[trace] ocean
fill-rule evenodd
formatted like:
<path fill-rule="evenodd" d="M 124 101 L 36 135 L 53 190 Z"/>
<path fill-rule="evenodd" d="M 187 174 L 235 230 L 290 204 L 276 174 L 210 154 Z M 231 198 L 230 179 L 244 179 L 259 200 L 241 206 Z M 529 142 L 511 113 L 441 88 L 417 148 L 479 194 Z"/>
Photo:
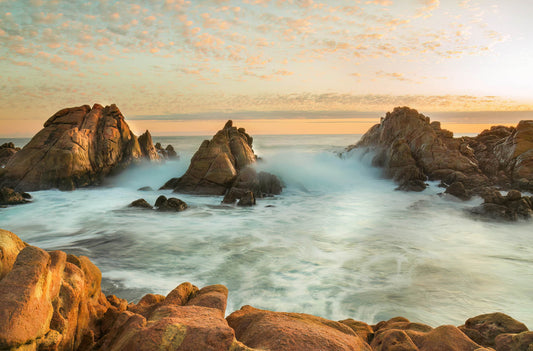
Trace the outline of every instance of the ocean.
<path fill-rule="evenodd" d="M 227 314 L 246 304 L 269 310 L 307 313 L 335 320 L 350 318 L 372 323 L 398 316 L 435 326 L 445 324 L 462 325 L 467 318 L 486 313 L 501 311 L 533 328 L 533 239 L 531 222 L 501 223 L 472 219 L 465 210 L 482 202 L 480 197 L 464 202 L 439 194 L 444 190 L 433 183 L 422 193 L 395 192 L 395 183 L 381 177 L 380 170 L 370 166 L 370 158 L 355 152 L 339 156 L 345 147 L 356 142 L 360 135 L 299 135 L 267 136 L 254 136 L 254 150 L 261 159 L 256 168 L 277 174 L 285 184 L 282 195 L 258 200 L 256 207 L 242 208 L 221 205 L 222 197 L 185 195 L 156 190 L 170 178 L 181 176 L 187 168 L 192 155 L 205 137 L 154 137 L 154 142 L 173 145 L 180 156 L 179 160 L 133 167 L 107 181 L 103 187 L 65 192 L 53 190 L 33 192 L 33 203 L 0 209 L 0 227 L 13 232 L 30 244 L 49 250 L 60 250 L 89 257 L 102 271 L 104 292 L 137 302 L 145 293 L 166 294 L 180 283 L 188 281 L 200 287 L 212 284 L 224 284 L 229 290 Z M 180 213 L 166 213 L 128 208 L 128 204 L 141 197 L 153 204 L 160 194 L 177 197 L 188 203 L 189 209 Z M 138 191 L 142 186 L 151 186 L 155 191 Z M 18 147 L 28 140 L 16 139 Z"/>

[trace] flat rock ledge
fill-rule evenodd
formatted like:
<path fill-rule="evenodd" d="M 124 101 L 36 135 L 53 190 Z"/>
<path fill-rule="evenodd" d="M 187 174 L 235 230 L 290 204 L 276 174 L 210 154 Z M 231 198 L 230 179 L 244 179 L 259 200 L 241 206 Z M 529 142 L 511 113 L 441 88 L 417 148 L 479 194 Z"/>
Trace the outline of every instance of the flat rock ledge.
<path fill-rule="evenodd" d="M 208 350 L 248 351 L 255 350 L 331 350 L 478 351 L 487 350 L 506 351 L 533 350 L 533 334 L 525 325 L 502 313 L 491 313 L 470 318 L 461 326 L 444 325 L 436 328 L 398 317 L 372 325 L 351 319 L 334 321 L 303 313 L 276 312 L 245 306 L 225 317 L 228 289 L 222 285 L 212 285 L 200 289 L 188 282 L 180 284 L 167 295 L 146 294 L 136 305 L 113 295 L 105 297 L 100 288 L 101 272 L 87 257 L 70 255 L 60 251 L 46 251 L 27 244 L 11 232 L 0 229 L 0 350 Z"/>

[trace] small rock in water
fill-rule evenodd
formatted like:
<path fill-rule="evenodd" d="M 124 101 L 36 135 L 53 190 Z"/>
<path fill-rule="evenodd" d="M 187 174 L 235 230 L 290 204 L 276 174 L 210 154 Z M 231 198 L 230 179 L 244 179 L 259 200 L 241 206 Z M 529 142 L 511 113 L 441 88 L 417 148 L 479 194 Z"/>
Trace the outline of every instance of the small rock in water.
<path fill-rule="evenodd" d="M 158 211 L 173 212 L 179 212 L 184 211 L 188 207 L 186 203 L 183 201 L 177 198 L 168 198 L 168 200 L 165 196 L 161 195 L 156 201 L 155 206 Z"/>
<path fill-rule="evenodd" d="M 7 187 L 2 187 L 0 190 L 0 205 L 13 205 L 22 204 L 30 202 L 31 196 L 27 193 L 21 192 L 17 192 L 11 188 Z"/>
<path fill-rule="evenodd" d="M 146 186 L 142 187 L 136 190 L 141 191 L 153 191 L 153 189 L 149 186 Z"/>
<path fill-rule="evenodd" d="M 129 206 L 130 207 L 144 208 L 149 209 L 153 209 L 153 208 L 146 200 L 141 198 L 132 202 Z"/>
<path fill-rule="evenodd" d="M 250 191 L 246 191 L 243 196 L 242 195 L 239 201 L 238 200 L 237 206 L 252 206 L 256 204 L 254 193 Z"/>

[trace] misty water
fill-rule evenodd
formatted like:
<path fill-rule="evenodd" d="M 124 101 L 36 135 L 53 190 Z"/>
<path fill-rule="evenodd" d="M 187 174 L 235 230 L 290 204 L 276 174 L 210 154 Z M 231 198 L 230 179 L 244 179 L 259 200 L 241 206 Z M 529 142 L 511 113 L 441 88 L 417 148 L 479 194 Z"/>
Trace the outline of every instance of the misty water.
<path fill-rule="evenodd" d="M 355 142 L 358 135 L 330 136 L 255 136 L 254 149 L 263 160 L 256 167 L 278 174 L 286 184 L 281 196 L 259 200 L 254 208 L 222 206 L 220 197 L 173 194 L 169 191 L 138 191 L 143 186 L 160 187 L 167 179 L 182 175 L 189 165 L 190 158 L 201 142 L 202 137 L 177 137 L 153 138 L 165 144 L 172 143 L 182 158 L 178 161 L 139 166 L 109 180 L 104 187 L 63 192 L 53 190 L 34 192 L 34 203 L 0 209 L 0 227 L 14 232 L 28 243 L 50 250 L 58 249 L 88 256 L 102 271 L 104 292 L 136 301 L 146 293 L 166 294 L 181 282 L 189 281 L 200 287 L 212 284 L 225 284 L 229 289 L 228 314 L 246 304 L 270 310 L 304 312 L 335 320 L 350 318 L 372 323 L 399 315 L 435 326 L 443 324 L 461 325 L 468 317 L 501 310 L 533 328 L 533 239 L 531 222 L 503 223 L 482 221 L 470 218 L 465 209 L 482 203 L 479 197 L 465 203 L 438 194 L 444 190 L 433 183 L 422 193 L 397 192 L 393 183 L 380 177 L 380 170 L 370 167 L 368 159 L 358 154 L 338 155 L 344 147 Z M 160 194 L 178 197 L 188 203 L 189 209 L 180 213 L 166 213 L 128 208 L 129 203 L 141 197 L 153 204 Z"/>

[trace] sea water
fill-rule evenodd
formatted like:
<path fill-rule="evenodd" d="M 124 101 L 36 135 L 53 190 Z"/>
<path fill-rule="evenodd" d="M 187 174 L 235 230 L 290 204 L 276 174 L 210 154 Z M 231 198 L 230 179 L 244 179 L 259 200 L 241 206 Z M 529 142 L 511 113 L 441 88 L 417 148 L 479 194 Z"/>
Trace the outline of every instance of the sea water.
<path fill-rule="evenodd" d="M 381 177 L 380 170 L 370 166 L 369 158 L 355 152 L 338 156 L 346 146 L 357 141 L 360 136 L 339 135 L 335 136 L 255 136 L 254 149 L 261 159 L 256 168 L 278 174 L 285 186 L 281 195 L 258 200 L 257 206 L 246 208 L 221 205 L 222 197 L 185 195 L 156 190 L 169 179 L 180 176 L 186 171 L 192 155 L 204 137 L 155 137 L 155 142 L 172 143 L 180 155 L 180 160 L 134 167 L 111 179 L 103 187 L 65 192 L 53 190 L 34 192 L 31 204 L 0 209 L 0 228 L 12 231 L 28 243 L 50 250 L 60 249 L 74 254 L 88 256 L 102 271 L 104 292 L 135 301 L 147 293 L 166 294 L 180 283 L 188 281 L 200 287 L 212 284 L 223 284 L 229 288 L 228 313 L 247 305 L 277 311 L 304 312 L 335 320 L 350 318 L 372 323 L 398 316 L 435 326 L 445 324 L 461 325 L 467 318 L 501 310 L 533 328 L 533 239 L 531 222 L 502 223 L 472 219 L 465 210 L 482 202 L 479 198 L 464 202 L 439 194 L 444 190 L 433 183 L 422 193 L 408 193 L 394 190 L 397 185 Z M 189 209 L 179 213 L 163 213 L 127 207 L 133 201 L 141 197 L 153 204 L 158 195 L 178 197 L 188 203 Z M 151 186 L 154 191 L 138 191 L 142 186 Z"/>

